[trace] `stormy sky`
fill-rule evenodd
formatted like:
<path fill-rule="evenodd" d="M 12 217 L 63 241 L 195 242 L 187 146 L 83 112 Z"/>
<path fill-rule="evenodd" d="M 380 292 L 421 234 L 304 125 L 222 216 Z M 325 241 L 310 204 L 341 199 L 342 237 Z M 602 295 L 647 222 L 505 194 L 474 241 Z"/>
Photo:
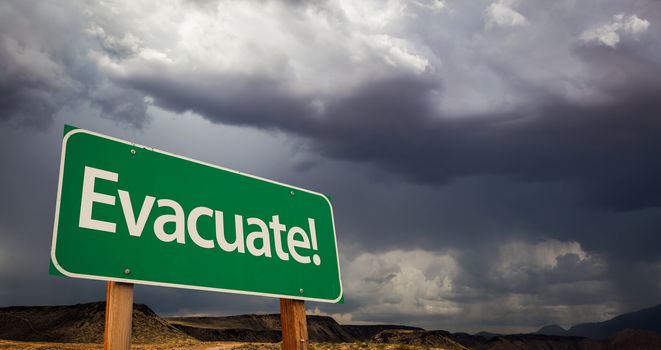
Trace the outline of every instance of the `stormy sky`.
<path fill-rule="evenodd" d="M 661 302 L 661 2 L 604 0 L 362 1 L 119 1 L 4 1 L 0 9 L 0 306 L 75 303 L 104 299 L 104 283 L 48 276 L 48 267 L 63 124 L 71 124 L 181 155 L 332 195 L 346 303 L 342 305 L 306 303 L 310 313 L 329 314 L 342 322 L 404 323 L 454 331 L 530 331 L 553 322 L 567 327 L 580 322 L 601 320 Z M 165 315 L 228 314 L 277 311 L 277 299 L 139 286 L 135 298 Z"/>

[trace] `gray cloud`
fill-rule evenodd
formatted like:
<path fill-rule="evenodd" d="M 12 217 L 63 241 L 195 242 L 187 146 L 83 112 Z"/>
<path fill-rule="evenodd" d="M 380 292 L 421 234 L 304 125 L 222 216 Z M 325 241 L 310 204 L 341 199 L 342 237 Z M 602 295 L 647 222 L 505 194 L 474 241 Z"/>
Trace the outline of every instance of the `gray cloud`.
<path fill-rule="evenodd" d="M 88 24 L 82 11 L 71 4 L 17 2 L 3 4 L 0 16 L 0 64 L 1 68 L 0 73 L 0 120 L 8 121 L 14 125 L 43 128 L 49 125 L 55 114 L 78 103 L 91 103 L 100 107 L 102 116 L 139 126 L 143 125 L 146 116 L 143 95 L 121 89 L 116 86 L 100 73 L 94 61 L 89 56 L 89 50 L 99 46 L 87 29 Z M 122 42 L 112 46 L 102 46 L 105 53 L 118 55 L 122 50 Z"/>
<path fill-rule="evenodd" d="M 323 114 L 315 116 L 309 102 L 281 95 L 273 82 L 262 81 L 236 84 L 232 78 L 225 82 L 235 90 L 239 84 L 239 91 L 223 94 L 221 90 L 196 90 L 194 86 L 177 84 L 178 79 L 165 81 L 155 77 L 131 81 L 132 86 L 147 92 L 156 99 L 158 105 L 180 111 L 193 110 L 215 121 L 283 130 L 311 138 L 314 150 L 331 157 L 375 164 L 417 183 L 430 184 L 445 184 L 458 177 L 481 175 L 505 175 L 535 181 L 557 180 L 575 183 L 593 204 L 622 209 L 633 209 L 659 205 L 661 189 L 655 180 L 661 173 L 657 150 L 661 148 L 661 124 L 655 116 L 661 113 L 661 106 L 655 93 L 661 85 L 630 87 L 626 95 L 620 93 L 615 101 L 593 106 L 581 106 L 555 96 L 541 95 L 536 97 L 543 105 L 491 115 L 470 117 L 466 119 L 444 119 L 431 113 L 431 97 L 441 88 L 427 81 L 406 77 L 389 79 L 362 86 L 355 93 L 328 103 Z M 660 70 L 645 70 L 653 75 Z M 258 105 L 252 103 L 253 99 L 260 101 Z"/>
<path fill-rule="evenodd" d="M 507 52 L 499 51 L 500 57 L 490 58 L 475 57 L 504 90 L 502 94 L 516 96 L 516 101 L 509 107 L 459 115 L 438 108 L 438 99 L 456 89 L 457 77 L 446 77 L 427 60 L 426 74 L 408 71 L 403 64 L 390 71 L 350 82 L 345 90 L 331 93 L 295 93 L 296 82 L 291 80 L 298 69 L 286 61 L 274 60 L 283 73 L 231 73 L 228 69 L 191 71 L 175 62 L 157 61 L 147 66 L 148 60 L 120 60 L 114 80 L 152 97 L 157 105 L 175 111 L 193 111 L 215 122 L 281 130 L 310 139 L 313 150 L 329 157 L 374 164 L 416 183 L 442 185 L 460 177 L 480 175 L 505 175 L 529 181 L 563 180 L 582 189 L 589 204 L 626 210 L 660 205 L 661 188 L 654 179 L 661 175 L 661 164 L 657 161 L 660 145 L 661 124 L 656 117 L 661 111 L 656 92 L 661 88 L 660 63 L 655 55 L 659 48 L 648 40 L 644 42 L 631 39 L 617 48 L 586 45 L 575 39 L 566 42 L 567 58 L 572 60 L 567 73 L 579 66 L 585 66 L 580 77 L 558 75 L 559 82 L 540 80 L 529 72 L 536 59 L 513 58 L 524 65 L 522 69 L 504 57 Z M 421 56 L 404 52 L 406 63 L 425 63 Z M 391 38 L 390 52 L 408 47 Z M 581 98 L 561 89 L 588 95 Z M 470 105 L 472 101 L 466 98 L 461 104 Z M 316 37 L 302 38 L 308 43 Z M 345 18 L 349 27 L 356 24 Z M 287 28 L 297 35 L 297 28 Z M 506 34 L 494 33 L 498 38 Z"/>
<path fill-rule="evenodd" d="M 414 315 L 417 324 L 426 327 L 461 329 L 477 324 L 501 327 L 505 324 L 516 327 L 521 331 L 530 331 L 546 323 L 553 322 L 569 326 L 577 322 L 608 318 L 621 308 L 612 298 L 618 283 L 609 272 L 610 268 L 602 257 L 586 253 L 578 243 L 548 240 L 535 243 L 513 241 L 490 245 L 491 249 L 480 249 L 477 254 L 474 249 L 434 252 L 423 250 L 396 250 L 379 253 L 362 253 L 344 266 L 348 272 L 346 289 L 349 302 L 347 309 L 352 318 L 391 322 Z"/>

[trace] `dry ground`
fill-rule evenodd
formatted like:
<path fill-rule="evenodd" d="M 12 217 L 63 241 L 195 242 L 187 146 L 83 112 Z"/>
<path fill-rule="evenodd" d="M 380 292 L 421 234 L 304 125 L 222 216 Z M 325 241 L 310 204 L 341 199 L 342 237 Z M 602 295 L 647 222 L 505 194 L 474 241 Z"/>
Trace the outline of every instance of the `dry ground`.
<path fill-rule="evenodd" d="M 135 344 L 132 348 L 136 350 L 280 350 L 280 344 L 264 343 L 215 342 L 174 342 L 162 344 Z M 23 342 L 0 340 L 0 350 L 103 350 L 103 344 L 98 344 L 86 343 L 82 344 L 78 343 L 55 343 L 33 342 Z M 441 348 L 432 348 L 421 346 L 400 345 L 394 344 L 366 343 L 341 343 L 337 344 L 325 343 L 313 343 L 309 350 L 412 350 L 416 349 L 437 350 L 444 350 Z"/>
<path fill-rule="evenodd" d="M 0 340 L 0 350 L 103 350 L 103 344 L 87 343 L 63 343 L 41 342 L 24 342 Z M 173 342 L 161 344 L 134 344 L 131 349 L 140 350 L 229 350 L 241 347 L 245 343 L 231 342 L 203 343 L 196 342 Z M 260 344 L 255 345 L 260 347 Z"/>

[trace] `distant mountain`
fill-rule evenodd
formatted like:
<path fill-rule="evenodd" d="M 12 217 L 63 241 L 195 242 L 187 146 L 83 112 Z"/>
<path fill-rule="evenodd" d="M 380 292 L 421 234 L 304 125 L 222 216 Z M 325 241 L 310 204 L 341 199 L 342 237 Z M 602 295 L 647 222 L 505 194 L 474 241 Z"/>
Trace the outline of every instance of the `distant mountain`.
<path fill-rule="evenodd" d="M 661 335 L 661 305 L 656 306 L 633 312 L 620 315 L 607 321 L 591 323 L 585 323 L 574 326 L 568 330 L 567 335 L 587 337 L 594 339 L 606 339 L 618 332 L 626 329 L 649 330 Z"/>
<path fill-rule="evenodd" d="M 97 302 L 83 304 L 59 306 L 21 306 L 0 308 L 0 339 L 24 341 L 52 341 L 72 343 L 99 343 L 103 341 L 105 314 L 105 302 Z M 167 342 L 176 340 L 191 341 L 195 340 L 172 326 L 153 312 L 150 308 L 142 304 L 134 304 L 133 315 L 132 339 L 133 343 L 152 343 Z"/>
<path fill-rule="evenodd" d="M 560 326 L 555 324 L 551 325 L 548 325 L 541 328 L 535 333 L 538 334 L 547 335 L 558 336 L 564 336 L 568 335 L 566 330 Z"/>
<path fill-rule="evenodd" d="M 503 334 L 489 332 L 483 331 L 473 334 L 476 336 L 485 337 L 483 338 L 490 339 L 499 336 L 503 336 Z"/>

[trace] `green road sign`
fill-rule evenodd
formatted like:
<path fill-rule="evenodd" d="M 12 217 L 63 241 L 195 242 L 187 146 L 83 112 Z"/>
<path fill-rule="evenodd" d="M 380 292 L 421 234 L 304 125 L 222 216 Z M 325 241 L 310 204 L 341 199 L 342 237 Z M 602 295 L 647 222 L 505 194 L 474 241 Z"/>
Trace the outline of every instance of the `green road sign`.
<path fill-rule="evenodd" d="M 64 134 L 51 254 L 52 272 L 72 277 L 236 293 L 327 302 L 339 302 L 342 296 L 338 254 L 331 203 L 324 195 L 303 189 L 252 176 L 85 130 L 70 128 Z"/>

